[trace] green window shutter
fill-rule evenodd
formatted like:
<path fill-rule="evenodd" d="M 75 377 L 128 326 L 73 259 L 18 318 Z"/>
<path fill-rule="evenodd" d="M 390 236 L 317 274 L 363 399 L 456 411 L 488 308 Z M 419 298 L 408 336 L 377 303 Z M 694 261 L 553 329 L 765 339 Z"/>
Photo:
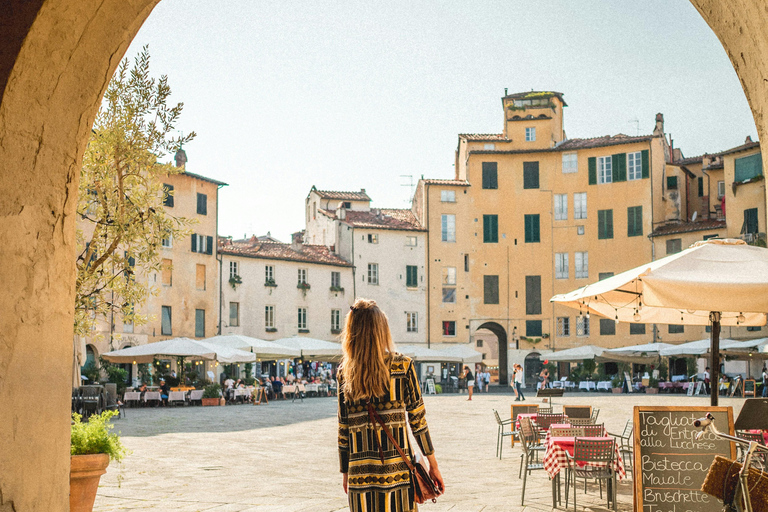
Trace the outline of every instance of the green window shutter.
<path fill-rule="evenodd" d="M 740 182 L 745 181 L 758 176 L 762 175 L 762 157 L 760 152 L 746 157 L 735 159 L 734 166 L 734 182 Z"/>
<path fill-rule="evenodd" d="M 744 210 L 744 226 L 742 229 L 742 233 L 758 233 L 759 228 L 758 223 L 758 208 L 753 208 Z"/>
<path fill-rule="evenodd" d="M 613 221 L 612 210 L 598 210 L 598 239 L 613 239 Z"/>
<path fill-rule="evenodd" d="M 210 255 L 214 253 L 212 251 L 213 249 L 213 237 L 211 236 L 207 236 L 206 239 L 206 254 Z"/>
<path fill-rule="evenodd" d="M 492 229 L 493 241 L 494 243 L 498 243 L 498 215 L 493 215 L 492 218 Z"/>
<path fill-rule="evenodd" d="M 535 215 L 525 215 L 525 243 L 540 243 L 540 236 L 539 215 L 537 214 Z"/>
<path fill-rule="evenodd" d="M 406 276 L 406 282 L 407 280 L 406 286 L 410 288 L 417 287 L 418 285 L 418 275 L 417 266 L 408 265 L 406 271 L 407 269 Z"/>
<path fill-rule="evenodd" d="M 191 236 L 191 251 L 193 252 L 197 252 L 197 243 L 196 245 L 197 239 L 197 235 L 193 233 Z"/>
<path fill-rule="evenodd" d="M 628 237 L 637 236 L 641 236 L 643 232 L 642 223 L 642 206 L 638 206 L 634 207 L 628 207 Z"/>
<path fill-rule="evenodd" d="M 626 166 L 627 162 L 627 157 L 626 153 L 620 153 L 618 160 L 618 170 L 619 168 L 618 177 L 618 181 L 627 181 L 627 170 Z"/>
<path fill-rule="evenodd" d="M 534 226 L 535 230 L 534 231 L 535 241 L 536 243 L 540 242 L 540 218 L 538 214 L 534 216 Z"/>
<path fill-rule="evenodd" d="M 642 170 L 642 179 L 649 178 L 649 150 L 641 150 Z"/>
<path fill-rule="evenodd" d="M 483 215 L 483 239 L 484 243 L 498 243 L 498 215 Z"/>
<path fill-rule="evenodd" d="M 677 176 L 668 176 L 667 179 L 667 190 L 677 190 L 678 186 L 678 183 Z"/>
<path fill-rule="evenodd" d="M 538 337 L 542 336 L 542 320 L 526 320 L 526 337 Z"/>
<path fill-rule="evenodd" d="M 539 162 L 523 162 L 524 174 L 524 189 L 539 189 Z"/>
<path fill-rule="evenodd" d="M 595 185 L 597 182 L 597 180 L 596 157 L 590 157 L 588 160 L 588 183 L 591 185 Z"/>
<path fill-rule="evenodd" d="M 541 276 L 525 276 L 526 294 L 526 315 L 538 315 L 542 313 L 541 300 Z"/>
<path fill-rule="evenodd" d="M 498 189 L 497 170 L 497 162 L 482 162 L 482 189 Z"/>
<path fill-rule="evenodd" d="M 613 211 L 611 210 L 607 210 L 607 222 L 606 220 L 607 227 L 606 225 L 607 233 L 607 238 L 613 238 Z"/>
<path fill-rule="evenodd" d="M 499 275 L 484 275 L 484 304 L 499 304 Z"/>
<path fill-rule="evenodd" d="M 606 239 L 605 222 L 605 210 L 598 210 L 598 239 Z"/>
<path fill-rule="evenodd" d="M 698 177 L 697 182 L 698 180 L 698 197 L 703 197 L 704 195 L 703 181 L 703 177 Z"/>
<path fill-rule="evenodd" d="M 612 161 L 612 182 L 617 182 L 621 181 L 620 178 L 620 164 L 619 162 L 620 158 L 620 154 L 614 154 L 611 159 Z"/>

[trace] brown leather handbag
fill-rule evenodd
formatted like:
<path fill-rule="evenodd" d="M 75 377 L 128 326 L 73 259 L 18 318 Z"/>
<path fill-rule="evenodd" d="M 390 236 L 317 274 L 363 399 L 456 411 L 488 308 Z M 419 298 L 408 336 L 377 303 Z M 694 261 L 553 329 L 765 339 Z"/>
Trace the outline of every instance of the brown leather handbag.
<path fill-rule="evenodd" d="M 379 423 L 392 444 L 396 448 L 402 459 L 408 467 L 410 472 L 410 484 L 413 490 L 414 501 L 418 504 L 422 504 L 430 500 L 434 503 L 437 497 L 441 495 L 442 491 L 434 481 L 429 474 L 426 463 L 423 457 L 412 461 L 395 440 L 388 428 L 369 401 L 367 405 L 370 419 L 373 425 Z M 380 457 L 383 463 L 384 458 L 382 449 L 378 440 L 378 436 L 374 436 L 379 449 Z"/>

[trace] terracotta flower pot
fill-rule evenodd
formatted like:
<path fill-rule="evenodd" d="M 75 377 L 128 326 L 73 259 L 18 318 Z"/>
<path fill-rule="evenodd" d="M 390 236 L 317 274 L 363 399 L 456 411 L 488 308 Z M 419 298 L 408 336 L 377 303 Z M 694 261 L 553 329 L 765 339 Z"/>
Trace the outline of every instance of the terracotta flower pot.
<path fill-rule="evenodd" d="M 645 390 L 646 394 L 658 394 L 658 388 L 653 388 L 647 387 Z"/>
<path fill-rule="evenodd" d="M 92 455 L 71 455 L 70 478 L 70 512 L 91 512 L 94 504 L 98 486 L 100 480 L 100 476 L 105 473 L 110 460 L 108 454 L 96 454 Z"/>
<path fill-rule="evenodd" d="M 202 405 L 205 406 L 218 406 L 220 401 L 219 398 L 202 398 Z"/>
<path fill-rule="evenodd" d="M 621 394 L 623 391 L 623 389 L 621 388 L 612 388 L 612 392 L 615 394 Z"/>

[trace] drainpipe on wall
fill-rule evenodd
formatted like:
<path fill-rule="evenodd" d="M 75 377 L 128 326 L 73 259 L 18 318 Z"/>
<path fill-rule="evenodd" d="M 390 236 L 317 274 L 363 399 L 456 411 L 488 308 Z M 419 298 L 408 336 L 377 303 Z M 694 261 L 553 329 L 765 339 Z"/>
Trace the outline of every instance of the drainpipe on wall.
<path fill-rule="evenodd" d="M 217 185 L 216 194 L 216 221 L 215 246 L 216 250 L 215 254 L 215 258 L 218 262 L 219 266 L 219 293 L 218 316 L 218 322 L 217 335 L 222 335 L 222 324 L 223 290 L 222 284 L 223 274 L 223 257 L 218 250 L 218 232 L 219 210 L 219 202 L 218 200 L 219 190 L 223 185 Z"/>
<path fill-rule="evenodd" d="M 427 278 L 426 287 L 426 328 L 427 348 L 430 348 L 431 342 L 431 335 L 430 292 L 430 279 L 431 275 L 430 268 L 430 250 L 429 209 L 429 184 L 424 183 L 422 203 L 425 211 L 423 215 L 426 223 L 427 233 L 425 237 L 426 243 L 425 252 L 426 250 L 426 274 Z"/>

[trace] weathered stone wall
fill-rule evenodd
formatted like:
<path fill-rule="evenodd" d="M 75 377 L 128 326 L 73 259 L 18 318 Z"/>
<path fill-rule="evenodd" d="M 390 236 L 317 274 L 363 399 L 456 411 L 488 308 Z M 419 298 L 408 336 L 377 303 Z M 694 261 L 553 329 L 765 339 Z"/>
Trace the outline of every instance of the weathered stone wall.
<path fill-rule="evenodd" d="M 0 112 L 0 191 L 0 282 L 4 291 L 0 296 L 0 441 L 0 510 L 55 512 L 68 510 L 69 474 L 69 400 L 72 377 L 72 343 L 74 267 L 74 217 L 80 163 L 87 137 L 105 87 L 136 32 L 158 0 L 47 0 L 43 2 L 12 1 L 3 3 L 3 23 L 21 28 L 3 38 L 0 81 L 4 86 Z M 37 5 L 36 13 L 30 10 L 33 3 Z"/>
<path fill-rule="evenodd" d="M 3 0 L 0 27 L 0 199 L 0 278 L 4 292 L 0 297 L 0 471 L 0 510 L 56 512 L 68 509 L 68 408 L 71 377 L 74 268 L 74 211 L 80 161 L 89 130 L 106 85 L 133 37 L 159 0 Z M 691 0 L 722 42 L 740 78 L 762 141 L 768 127 L 765 115 L 768 93 L 768 7 L 763 0 Z"/>

